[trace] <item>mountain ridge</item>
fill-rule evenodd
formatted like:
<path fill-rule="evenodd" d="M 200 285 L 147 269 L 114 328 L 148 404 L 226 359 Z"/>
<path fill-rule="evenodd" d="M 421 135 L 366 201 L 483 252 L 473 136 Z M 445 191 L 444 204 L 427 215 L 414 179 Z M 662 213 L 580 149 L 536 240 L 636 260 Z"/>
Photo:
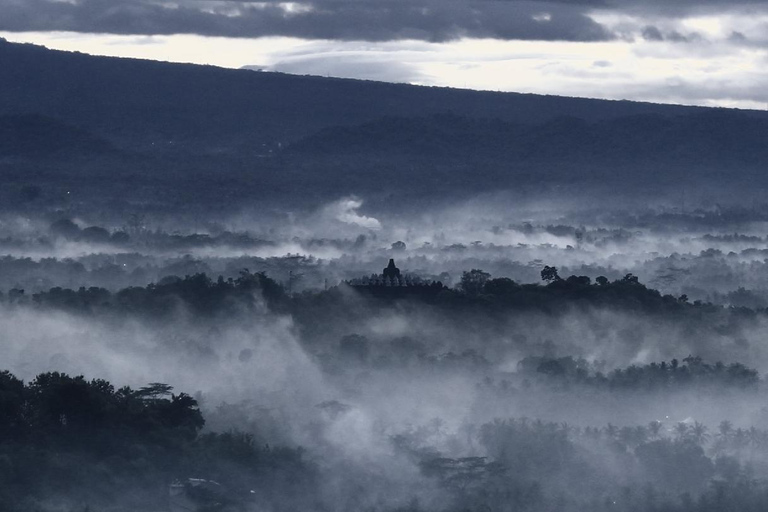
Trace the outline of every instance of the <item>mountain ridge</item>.
<path fill-rule="evenodd" d="M 119 199 L 129 211 L 138 204 L 165 210 L 202 209 L 226 200 L 229 208 L 252 204 L 255 200 L 299 207 L 321 204 L 345 195 L 357 195 L 384 204 L 444 201 L 489 192 L 515 189 L 530 194 L 591 194 L 600 197 L 623 195 L 657 197 L 691 185 L 742 201 L 745 193 L 755 195 L 767 188 L 768 112 L 455 89 L 336 78 L 302 76 L 184 64 L 85 55 L 5 42 L 0 44 L 0 116 L 38 116 L 62 127 L 76 148 L 49 159 L 53 146 L 45 131 L 30 131 L 25 150 L 11 162 L 0 159 L 0 200 L 12 204 L 19 189 L 43 183 L 68 203 L 71 189 L 78 190 L 82 206 Z M 84 142 L 98 137 L 109 151 Z"/>
<path fill-rule="evenodd" d="M 128 146 L 146 147 L 153 142 L 171 138 L 197 149 L 200 141 L 210 142 L 211 147 L 237 148 L 246 143 L 269 144 L 292 142 L 324 128 L 368 122 L 387 115 L 420 116 L 449 112 L 470 117 L 495 117 L 507 121 L 538 124 L 562 115 L 594 120 L 646 113 L 670 115 L 710 109 L 702 107 L 505 92 L 480 91 L 360 80 L 283 74 L 144 60 L 97 56 L 52 50 L 37 46 L 5 42 L 0 45 L 0 63 L 4 71 L 0 86 L 0 114 L 39 113 L 93 131 Z M 768 116 L 764 112 L 741 110 L 749 115 Z"/>

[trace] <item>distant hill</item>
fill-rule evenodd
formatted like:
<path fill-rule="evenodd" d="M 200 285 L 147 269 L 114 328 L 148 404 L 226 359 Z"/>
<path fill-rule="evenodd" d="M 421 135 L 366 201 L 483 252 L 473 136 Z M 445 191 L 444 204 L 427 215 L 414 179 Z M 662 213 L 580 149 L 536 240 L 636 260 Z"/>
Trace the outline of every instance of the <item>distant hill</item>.
<path fill-rule="evenodd" d="M 207 148 L 233 148 L 294 141 L 327 127 L 365 123 L 387 116 L 420 117 L 441 113 L 477 118 L 493 118 L 522 124 L 541 123 L 565 116 L 593 121 L 640 114 L 678 115 L 705 109 L 623 101 L 595 100 L 511 93 L 486 92 L 265 72 L 103 57 L 49 50 L 42 47 L 0 42 L 0 114 L 36 113 L 57 118 L 129 144 L 191 143 L 196 148 L 202 140 Z"/>
<path fill-rule="evenodd" d="M 57 51 L 0 41 L 0 204 L 12 204 L 23 186 L 44 184 L 63 200 L 59 205 L 70 205 L 73 190 L 83 208 L 107 202 L 110 210 L 161 209 L 169 212 L 187 208 L 203 213 L 213 205 L 237 208 L 241 205 L 312 205 L 347 194 L 362 194 L 372 205 L 421 204 L 511 188 L 528 197 L 551 191 L 573 197 L 588 193 L 600 198 L 654 197 L 683 188 L 713 192 L 718 198 L 727 192 L 739 202 L 768 188 L 768 112 L 762 112 L 427 87 L 103 57 Z"/>

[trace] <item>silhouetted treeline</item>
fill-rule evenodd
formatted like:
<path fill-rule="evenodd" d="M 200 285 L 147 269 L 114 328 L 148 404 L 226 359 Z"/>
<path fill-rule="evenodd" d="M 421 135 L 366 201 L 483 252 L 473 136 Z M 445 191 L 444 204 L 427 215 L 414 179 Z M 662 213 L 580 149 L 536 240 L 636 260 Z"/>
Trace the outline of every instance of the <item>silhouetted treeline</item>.
<path fill-rule="evenodd" d="M 597 365 L 580 358 L 566 357 L 554 358 L 542 356 L 531 356 L 523 359 L 518 365 L 520 372 L 528 377 L 544 377 L 545 381 L 562 385 L 584 385 L 607 389 L 643 391 L 674 388 L 693 388 L 700 389 L 711 386 L 719 388 L 732 387 L 747 389 L 751 388 L 755 389 L 760 380 L 758 372 L 740 363 L 726 364 L 722 362 L 711 364 L 704 362 L 701 357 L 688 356 L 681 361 L 673 359 L 669 362 L 651 363 L 643 365 L 634 365 L 621 369 L 615 369 L 604 373 L 601 369 L 603 365 Z"/>
<path fill-rule="evenodd" d="M 80 313 L 115 312 L 125 314 L 145 315 L 149 317 L 162 317 L 181 311 L 188 311 L 194 314 L 209 317 L 224 313 L 238 313 L 254 308 L 263 299 L 271 306 L 278 308 L 286 301 L 286 294 L 281 286 L 262 272 L 252 273 L 244 269 L 238 278 L 225 279 L 221 277 L 214 281 L 204 274 L 197 274 L 183 278 L 168 276 L 145 287 L 128 287 L 113 293 L 106 289 L 95 287 L 82 287 L 77 290 L 55 287 L 46 292 L 32 294 L 31 298 L 26 296 L 23 290 L 10 290 L 4 299 L 11 304 L 30 304 Z"/>
<path fill-rule="evenodd" d="M 379 293 L 379 287 L 372 287 L 370 292 L 366 292 L 364 287 L 350 287 L 343 285 L 324 291 L 308 291 L 290 298 L 290 311 L 300 324 L 308 323 L 329 325 L 354 324 L 355 319 L 364 318 L 389 309 L 423 307 L 436 314 L 444 315 L 451 321 L 462 319 L 479 324 L 500 326 L 510 313 L 558 316 L 569 314 L 586 315 L 595 310 L 623 312 L 639 315 L 652 315 L 672 321 L 700 321 L 700 325 L 709 325 L 719 321 L 729 326 L 728 318 L 744 320 L 764 315 L 764 310 L 757 311 L 744 308 L 727 308 L 697 301 L 690 302 L 685 296 L 675 297 L 647 287 L 630 274 L 613 281 L 600 277 L 593 282 L 589 277 L 581 276 L 553 279 L 546 285 L 518 283 L 508 278 L 492 278 L 488 273 L 476 269 L 464 273 L 458 286 L 451 289 L 432 289 L 393 287 L 391 293 Z"/>
<path fill-rule="evenodd" d="M 204 421 L 195 399 L 185 393 L 173 394 L 171 386 L 156 382 L 140 389 L 118 388 L 106 381 L 52 372 L 39 375 L 26 384 L 5 370 L 0 375 L 0 510 L 25 512 L 36 510 L 158 510 L 166 506 L 170 482 L 194 477 L 226 482 L 225 502 L 213 510 L 244 510 L 247 504 L 270 502 L 279 491 L 290 495 L 292 486 L 312 493 L 313 469 L 304 461 L 301 449 L 276 448 L 260 445 L 252 435 L 236 432 L 200 434 Z M 278 502 L 285 505 L 293 500 L 287 498 Z"/>
<path fill-rule="evenodd" d="M 598 276 L 593 282 L 590 277 L 573 275 L 564 279 L 559 277 L 556 268 L 545 266 L 541 273 L 542 279 L 548 283 L 546 286 L 527 284 L 519 284 L 507 278 L 492 278 L 488 275 L 482 276 L 479 270 L 467 271 L 462 278 L 461 286 L 468 296 L 475 296 L 494 304 L 523 309 L 530 308 L 553 312 L 567 308 L 596 307 L 624 309 L 649 313 L 672 313 L 685 311 L 689 305 L 687 296 L 675 297 L 669 294 L 665 295 L 641 283 L 637 277 L 627 273 L 623 278 L 612 281 L 603 276 Z M 720 308 L 707 304 L 697 302 L 693 305 L 705 309 L 716 310 Z"/>
<path fill-rule="evenodd" d="M 261 272 L 240 271 L 240 277 L 214 280 L 202 272 L 184 277 L 168 276 L 144 287 L 130 287 L 114 292 L 98 287 L 72 289 L 57 287 L 30 296 L 20 289 L 9 290 L 2 298 L 9 303 L 26 303 L 78 312 L 106 311 L 160 315 L 175 311 L 179 306 L 188 308 L 197 314 L 210 315 L 233 308 L 252 307 L 258 302 L 256 293 L 265 299 L 268 305 L 295 314 L 299 318 L 310 316 L 333 316 L 354 310 L 355 303 L 386 307 L 395 300 L 424 304 L 462 314 L 481 312 L 496 314 L 508 311 L 537 311 L 549 314 L 557 314 L 593 308 L 697 318 L 710 314 L 727 313 L 743 317 L 766 314 L 766 310 L 751 310 L 747 308 L 726 308 L 699 301 L 689 302 L 686 296 L 665 295 L 641 283 L 631 274 L 613 281 L 599 276 L 594 282 L 587 276 L 572 276 L 561 280 L 553 267 L 546 267 L 548 285 L 520 284 L 508 278 L 494 278 L 479 269 L 465 272 L 458 287 L 450 289 L 437 282 L 433 286 L 392 287 L 397 293 L 378 293 L 378 288 L 371 287 L 371 293 L 366 293 L 366 287 L 353 287 L 343 284 L 328 290 L 310 291 L 289 295 L 281 284 Z"/>

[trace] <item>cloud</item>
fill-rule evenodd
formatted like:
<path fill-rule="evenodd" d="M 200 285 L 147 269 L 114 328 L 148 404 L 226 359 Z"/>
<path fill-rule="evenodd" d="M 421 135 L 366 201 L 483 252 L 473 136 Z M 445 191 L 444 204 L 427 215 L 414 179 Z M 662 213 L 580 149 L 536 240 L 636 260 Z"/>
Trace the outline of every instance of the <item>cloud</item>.
<path fill-rule="evenodd" d="M 768 0 L 744 0 L 733 2 L 719 0 L 664 2 L 659 0 L 302 0 L 295 2 L 276 0 L 245 1 L 223 0 L 178 0 L 174 2 L 157 0 L 0 0 L 0 31 L 23 32 L 48 32 L 53 31 L 131 35 L 163 35 L 186 34 L 240 38 L 285 36 L 312 40 L 377 41 L 415 40 L 442 42 L 470 38 L 505 40 L 566 41 L 584 42 L 613 40 L 618 37 L 684 42 L 696 39 L 696 33 L 709 40 L 708 29 L 714 26 L 706 18 L 733 17 L 724 39 L 734 33 L 750 34 L 734 21 L 768 13 Z M 693 18 L 704 21 L 703 31 L 681 25 Z M 611 19 L 621 18 L 621 23 L 610 23 Z"/>
<path fill-rule="evenodd" d="M 403 83 L 419 83 L 425 78 L 423 74 L 414 63 L 404 62 L 400 56 L 395 51 L 340 49 L 325 51 L 320 48 L 316 48 L 309 52 L 288 56 L 269 66 L 269 70 L 288 73 L 363 79 Z"/>
<path fill-rule="evenodd" d="M 697 41 L 703 41 L 704 39 L 701 35 L 695 32 L 686 35 L 682 34 L 676 30 L 672 30 L 664 33 L 657 27 L 652 25 L 646 25 L 641 32 L 642 38 L 648 41 L 668 41 L 681 43 Z"/>
<path fill-rule="evenodd" d="M 363 205 L 363 200 L 351 197 L 339 200 L 326 207 L 326 211 L 329 217 L 345 224 L 349 224 L 372 230 L 377 230 L 381 229 L 381 223 L 375 218 L 359 214 L 357 210 Z"/>
<path fill-rule="evenodd" d="M 661 32 L 657 27 L 649 25 L 643 28 L 642 33 L 643 38 L 650 41 L 660 41 L 664 39 L 664 38 Z"/>
<path fill-rule="evenodd" d="M 172 4 L 155 0 L 72 0 L 65 2 L 54 0 L 0 0 L 0 31 L 55 31 L 147 35 L 190 34 L 232 37 L 290 36 L 311 39 L 357 40 L 378 41 L 412 39 L 434 41 L 445 41 L 468 37 L 511 39 L 594 41 L 610 39 L 612 35 L 587 15 L 586 9 L 599 4 L 577 1 L 560 2 L 468 0 L 312 0 L 304 3 L 271 1 L 251 2 L 182 0 Z"/>

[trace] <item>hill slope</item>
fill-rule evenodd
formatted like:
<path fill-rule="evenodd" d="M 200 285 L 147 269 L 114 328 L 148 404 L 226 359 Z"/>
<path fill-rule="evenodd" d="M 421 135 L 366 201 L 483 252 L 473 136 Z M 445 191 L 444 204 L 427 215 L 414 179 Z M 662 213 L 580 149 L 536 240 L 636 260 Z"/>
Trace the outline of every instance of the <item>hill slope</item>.
<path fill-rule="evenodd" d="M 590 121 L 640 114 L 677 115 L 704 109 L 697 108 L 509 93 L 484 92 L 343 79 L 300 76 L 138 60 L 101 57 L 49 50 L 36 46 L 0 42 L 0 65 L 4 71 L 0 83 L 0 113 L 36 113 L 58 118 L 126 142 L 150 143 L 165 140 L 204 142 L 213 146 L 237 147 L 243 143 L 290 142 L 330 126 L 359 124 L 388 116 L 423 116 L 448 112 L 462 116 L 497 119 L 525 124 L 545 122 L 561 116 L 577 117 Z"/>
<path fill-rule="evenodd" d="M 765 171 L 768 158 L 768 112 L 759 112 L 464 90 L 269 73 L 202 66 L 89 56 L 0 41 L 0 118 L 5 140 L 0 147 L 0 201 L 11 204 L 20 187 L 45 184 L 54 199 L 62 188 L 76 192 L 83 209 L 101 201 L 133 211 L 136 207 L 204 211 L 215 204 L 234 208 L 257 201 L 303 205 L 327 201 L 343 194 L 358 194 L 390 204 L 398 196 L 412 202 L 514 188 L 528 195 L 567 188 L 567 194 L 597 193 L 599 197 L 655 196 L 680 186 L 731 194 L 741 201 L 744 193 L 758 194 L 768 183 Z M 60 134 L 61 140 L 46 136 L 47 132 Z"/>

